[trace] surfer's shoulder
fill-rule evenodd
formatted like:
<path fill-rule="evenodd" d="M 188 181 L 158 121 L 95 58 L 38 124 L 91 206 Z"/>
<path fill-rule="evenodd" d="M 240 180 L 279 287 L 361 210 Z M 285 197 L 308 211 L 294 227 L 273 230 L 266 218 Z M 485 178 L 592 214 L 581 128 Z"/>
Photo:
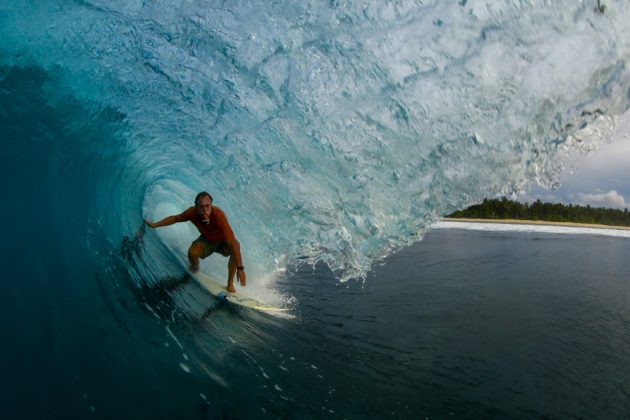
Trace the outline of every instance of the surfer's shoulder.
<path fill-rule="evenodd" d="M 213 213 L 217 222 L 218 223 L 225 226 L 229 227 L 229 224 L 227 216 L 224 211 L 219 208 L 215 206 L 213 206 Z"/>

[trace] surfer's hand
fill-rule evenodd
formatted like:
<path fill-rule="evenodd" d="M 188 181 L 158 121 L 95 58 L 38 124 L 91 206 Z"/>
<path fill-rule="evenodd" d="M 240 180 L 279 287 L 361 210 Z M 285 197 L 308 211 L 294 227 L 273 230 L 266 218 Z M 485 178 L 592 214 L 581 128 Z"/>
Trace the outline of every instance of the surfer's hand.
<path fill-rule="evenodd" d="M 150 222 L 148 219 L 144 219 L 145 224 L 152 228 L 156 228 L 155 227 L 154 223 Z"/>
<path fill-rule="evenodd" d="M 246 275 L 244 271 L 242 270 L 237 270 L 237 277 L 242 287 L 245 287 L 246 285 Z"/>

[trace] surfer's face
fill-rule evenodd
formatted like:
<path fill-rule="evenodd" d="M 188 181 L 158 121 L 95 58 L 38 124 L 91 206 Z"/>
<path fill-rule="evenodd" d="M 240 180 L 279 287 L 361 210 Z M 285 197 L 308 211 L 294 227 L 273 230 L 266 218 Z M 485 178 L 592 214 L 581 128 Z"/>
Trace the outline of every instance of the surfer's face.
<path fill-rule="evenodd" d="M 200 198 L 196 205 L 196 208 L 199 215 L 205 223 L 208 223 L 212 209 L 212 202 L 210 198 L 205 196 Z"/>

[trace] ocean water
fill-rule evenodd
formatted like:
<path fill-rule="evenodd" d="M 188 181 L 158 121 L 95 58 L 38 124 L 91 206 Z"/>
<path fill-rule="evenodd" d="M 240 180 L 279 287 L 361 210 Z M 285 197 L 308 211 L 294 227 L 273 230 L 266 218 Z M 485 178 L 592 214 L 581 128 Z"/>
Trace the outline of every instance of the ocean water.
<path fill-rule="evenodd" d="M 630 240 L 601 235 L 531 231 L 519 232 L 441 228 L 430 231 L 421 242 L 397 253 L 373 270 L 365 282 L 340 283 L 326 265 L 303 266 L 276 285 L 294 298 L 291 318 L 281 318 L 222 305 L 185 277 L 163 279 L 159 286 L 137 288 L 132 281 L 105 281 L 101 276 L 89 276 L 83 289 L 64 292 L 62 284 L 46 285 L 34 292 L 27 309 L 16 298 L 27 286 L 3 286 L 13 299 L 3 302 L 3 311 L 14 310 L 14 318 L 3 317 L 2 398 L 3 418 L 558 418 L 625 418 L 630 409 L 630 330 L 630 269 L 626 263 Z"/>
<path fill-rule="evenodd" d="M 554 187 L 569 152 L 592 150 L 607 139 L 630 104 L 630 3 L 610 0 L 602 14 L 595 2 L 377 1 L 373 2 L 39 1 L 0 1 L 0 214 L 5 222 L 0 247 L 0 395 L 3 418 L 102 418 L 385 417 L 434 417 L 623 416 L 625 395 L 627 298 L 623 262 L 627 239 L 577 233 L 478 233 L 448 230 L 425 231 L 441 216 L 495 194 L 520 193 L 533 183 Z M 250 294 L 291 308 L 291 317 L 277 318 L 221 306 L 191 281 L 184 271 L 185 252 L 196 232 L 185 224 L 144 233 L 142 217 L 157 219 L 187 208 L 198 190 L 209 190 L 228 215 L 243 250 Z M 202 266 L 208 273 L 225 276 L 225 260 L 213 257 Z"/>

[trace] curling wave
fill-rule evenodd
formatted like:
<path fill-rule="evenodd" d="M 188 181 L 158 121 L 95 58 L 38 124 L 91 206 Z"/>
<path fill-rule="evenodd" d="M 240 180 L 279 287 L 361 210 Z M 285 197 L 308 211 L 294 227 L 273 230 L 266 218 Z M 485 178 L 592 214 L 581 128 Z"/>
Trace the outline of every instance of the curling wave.
<path fill-rule="evenodd" d="M 51 0 L 42 2 L 5 1 L 0 7 L 0 61 L 5 113 L 15 122 L 17 104 L 40 104 L 30 112 L 44 112 L 56 119 L 57 135 L 32 140 L 48 146 L 39 149 L 29 142 L 29 153 L 48 153 L 51 146 L 59 153 L 43 158 L 53 179 L 68 170 L 67 162 L 73 162 L 71 174 L 87 182 L 87 190 L 59 189 L 67 199 L 56 201 L 54 212 L 63 215 L 70 203 L 80 203 L 98 227 L 98 234 L 115 243 L 138 228 L 144 215 L 155 218 L 186 208 L 197 190 L 211 190 L 217 204 L 225 210 L 244 249 L 247 267 L 263 275 L 302 261 L 324 261 L 343 279 L 364 276 L 374 261 L 415 240 L 439 216 L 495 194 L 521 191 L 532 182 L 555 185 L 566 150 L 594 148 L 614 127 L 614 117 L 629 107 L 630 3 L 610 2 L 604 10 L 595 2 L 556 1 L 504 2 L 465 1 L 431 2 L 398 1 L 305 3 L 297 1 L 269 2 L 158 2 L 85 0 L 73 2 Z M 160 234 L 163 241 L 148 252 L 180 255 L 191 237 L 178 229 Z M 7 156 L 25 149 L 25 142 L 2 141 Z M 21 103 L 11 99 L 17 94 L 26 95 Z"/>

